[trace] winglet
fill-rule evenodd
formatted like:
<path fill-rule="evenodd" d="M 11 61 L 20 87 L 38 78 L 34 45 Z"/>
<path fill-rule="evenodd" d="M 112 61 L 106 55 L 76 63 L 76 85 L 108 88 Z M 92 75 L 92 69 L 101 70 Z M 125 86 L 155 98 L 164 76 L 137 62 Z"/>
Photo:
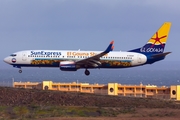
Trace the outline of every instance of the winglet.
<path fill-rule="evenodd" d="M 113 42 L 112 40 L 107 48 L 107 49 L 103 52 L 108 53 L 114 49 L 113 43 L 114 45 L 114 39 Z"/>

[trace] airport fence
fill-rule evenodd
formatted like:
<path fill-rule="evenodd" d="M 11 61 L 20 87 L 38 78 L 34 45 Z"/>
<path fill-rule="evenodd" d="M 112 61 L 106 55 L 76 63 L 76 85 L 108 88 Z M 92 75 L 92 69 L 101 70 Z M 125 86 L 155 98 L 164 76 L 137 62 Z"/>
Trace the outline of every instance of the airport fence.
<path fill-rule="evenodd" d="M 0 86 L 3 87 L 13 87 L 13 81 L 11 80 L 1 80 L 0 82 Z"/>

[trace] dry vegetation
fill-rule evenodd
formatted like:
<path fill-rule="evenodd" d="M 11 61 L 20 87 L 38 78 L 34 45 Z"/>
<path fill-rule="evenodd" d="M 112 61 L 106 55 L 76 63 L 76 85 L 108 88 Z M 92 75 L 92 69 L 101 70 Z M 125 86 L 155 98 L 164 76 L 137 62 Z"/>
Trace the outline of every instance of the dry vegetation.
<path fill-rule="evenodd" d="M 144 98 L 126 97 L 112 96 L 102 95 L 86 94 L 74 92 L 70 92 L 48 91 L 36 90 L 20 89 L 0 87 L 0 119 L 4 120 L 11 119 L 37 119 L 42 118 L 48 120 L 58 119 L 60 118 L 65 120 L 74 119 L 78 118 L 78 120 L 82 119 L 77 117 L 89 117 L 84 119 L 111 119 L 124 118 L 124 119 L 128 118 L 129 120 L 142 118 L 146 119 L 157 118 L 161 119 L 162 118 L 168 118 L 175 119 L 180 117 L 180 105 L 168 100 L 161 100 L 150 98 Z"/>

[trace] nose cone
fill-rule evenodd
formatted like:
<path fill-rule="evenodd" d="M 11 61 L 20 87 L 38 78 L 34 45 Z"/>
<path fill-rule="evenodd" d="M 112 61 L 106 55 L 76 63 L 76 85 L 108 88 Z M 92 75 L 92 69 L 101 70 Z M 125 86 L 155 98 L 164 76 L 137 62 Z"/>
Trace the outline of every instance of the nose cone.
<path fill-rule="evenodd" d="M 4 58 L 4 62 L 5 62 L 9 64 L 10 62 L 10 61 L 9 57 L 5 57 L 7 58 Z"/>

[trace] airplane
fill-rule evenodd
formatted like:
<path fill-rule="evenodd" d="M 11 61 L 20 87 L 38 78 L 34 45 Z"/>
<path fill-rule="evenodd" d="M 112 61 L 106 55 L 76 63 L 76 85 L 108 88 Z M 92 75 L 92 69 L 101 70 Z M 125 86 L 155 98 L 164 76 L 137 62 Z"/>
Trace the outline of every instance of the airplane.
<path fill-rule="evenodd" d="M 170 52 L 164 52 L 164 50 L 170 29 L 171 25 L 171 22 L 165 22 L 158 30 L 148 41 L 145 45 L 139 48 L 130 50 L 125 52 L 121 51 L 113 51 L 114 47 L 113 43 L 115 42 L 113 40 L 104 51 L 86 51 L 76 50 L 78 51 L 72 50 L 28 50 L 16 52 L 5 58 L 4 61 L 5 62 L 11 65 L 16 68 L 19 68 L 19 73 L 23 73 L 21 67 L 56 67 L 60 69 L 62 71 L 76 71 L 79 69 L 85 69 L 85 75 L 90 75 L 90 71 L 87 69 L 100 68 L 126 68 L 139 66 L 147 64 L 151 64 L 164 59 Z"/>

